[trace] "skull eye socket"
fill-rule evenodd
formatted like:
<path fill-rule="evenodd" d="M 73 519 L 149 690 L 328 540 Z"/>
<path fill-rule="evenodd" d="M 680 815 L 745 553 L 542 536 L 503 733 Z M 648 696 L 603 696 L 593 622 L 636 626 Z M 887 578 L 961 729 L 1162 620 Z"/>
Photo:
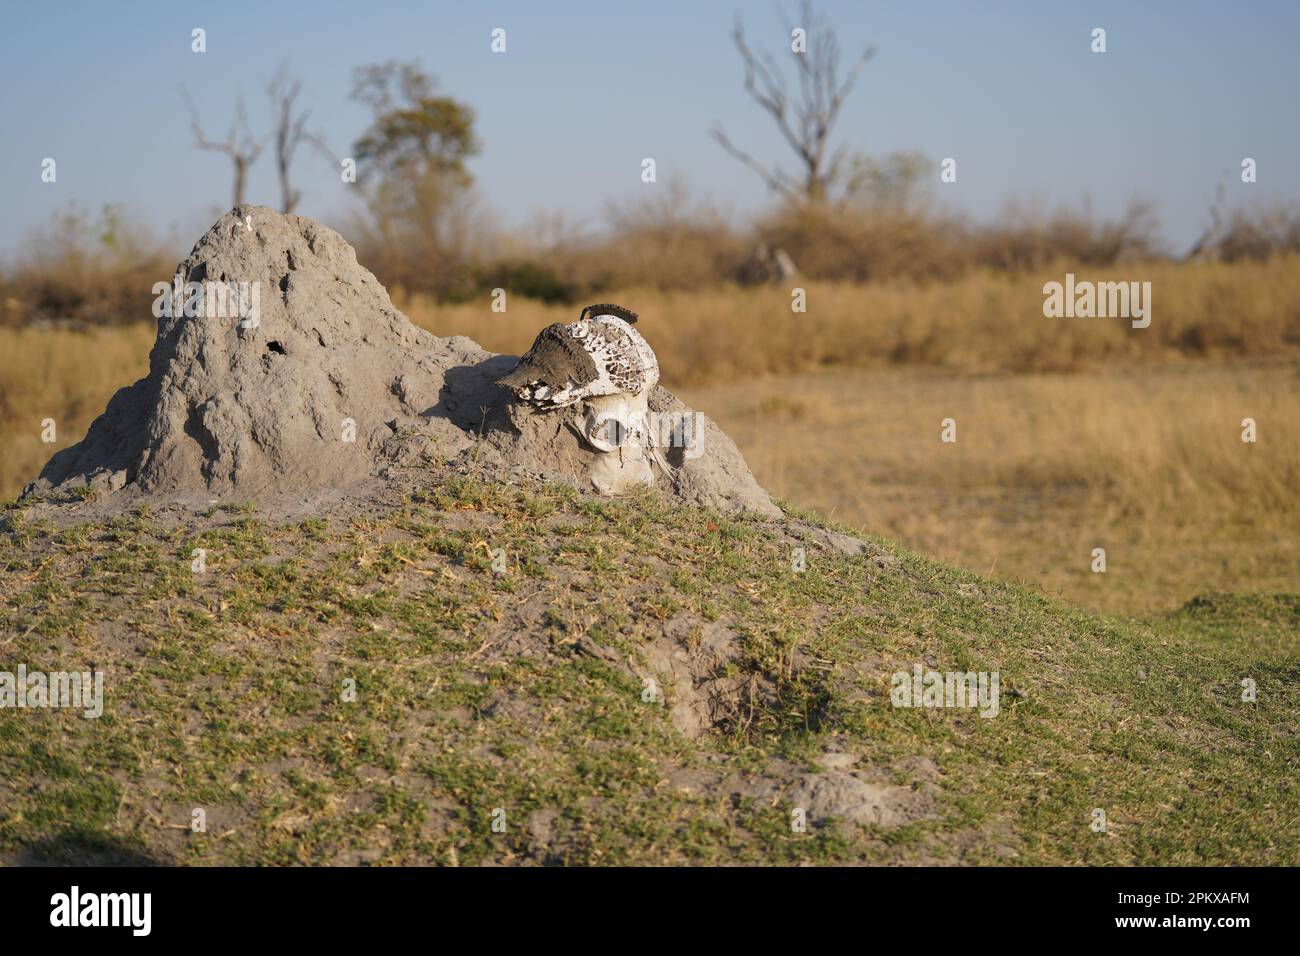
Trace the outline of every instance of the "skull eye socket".
<path fill-rule="evenodd" d="M 617 418 L 611 417 L 598 422 L 592 432 L 592 436 L 603 442 L 615 447 L 623 446 L 628 440 L 630 432 L 626 425 Z"/>
<path fill-rule="evenodd" d="M 613 444 L 620 447 L 624 445 L 627 441 L 629 432 L 624 423 L 617 419 L 612 418 L 606 421 L 604 425 L 607 439 Z"/>
<path fill-rule="evenodd" d="M 628 445 L 632 439 L 633 432 L 629 425 L 615 416 L 611 415 L 594 420 L 590 420 L 586 433 L 589 442 L 598 449 L 604 451 L 610 451 Z"/>

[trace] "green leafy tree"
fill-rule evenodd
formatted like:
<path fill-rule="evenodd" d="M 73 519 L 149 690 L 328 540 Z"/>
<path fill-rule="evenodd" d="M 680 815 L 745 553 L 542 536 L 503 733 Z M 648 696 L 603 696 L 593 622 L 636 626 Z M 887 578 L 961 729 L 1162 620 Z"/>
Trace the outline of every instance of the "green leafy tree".
<path fill-rule="evenodd" d="M 369 217 L 363 224 L 363 236 L 373 247 L 386 279 L 412 289 L 448 294 L 469 279 L 469 265 L 482 234 L 472 191 L 473 180 L 466 164 L 481 148 L 473 129 L 474 115 L 470 106 L 436 93 L 433 79 L 416 63 L 389 61 L 358 68 L 354 73 L 353 98 L 371 107 L 372 122 L 353 146 Z"/>

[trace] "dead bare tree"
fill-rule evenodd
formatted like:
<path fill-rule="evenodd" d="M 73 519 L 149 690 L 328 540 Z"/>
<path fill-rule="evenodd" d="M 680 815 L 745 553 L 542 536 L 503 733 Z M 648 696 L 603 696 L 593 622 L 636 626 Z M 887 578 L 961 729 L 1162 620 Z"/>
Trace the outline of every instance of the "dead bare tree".
<path fill-rule="evenodd" d="M 786 24 L 799 89 L 796 97 L 775 57 L 766 51 L 753 51 L 745 38 L 742 19 L 738 16 L 732 36 L 745 68 L 744 88 L 751 98 L 772 117 L 784 139 L 795 153 L 803 170 L 799 178 L 792 177 L 776 166 L 769 167 L 734 145 L 719 122 L 712 130 L 712 135 L 729 154 L 759 174 L 769 187 L 787 199 L 823 202 L 843 172 L 844 147 L 828 157 L 828 142 L 843 105 L 866 63 L 874 56 L 875 49 L 868 45 L 845 70 L 842 64 L 840 47 L 834 30 L 816 15 L 810 0 L 802 0 L 799 10 L 799 24 Z M 796 50 L 795 26 L 803 31 L 803 51 Z"/>
<path fill-rule="evenodd" d="M 1183 258 L 1187 260 L 1216 257 L 1218 253 L 1218 246 L 1225 232 L 1225 221 L 1224 210 L 1226 202 L 1226 185 L 1222 180 L 1217 185 L 1215 197 L 1210 209 L 1210 223 Z"/>
<path fill-rule="evenodd" d="M 297 100 L 301 92 L 301 80 L 290 76 L 286 67 L 282 65 L 267 88 L 272 107 L 274 150 L 280 187 L 282 211 L 286 214 L 294 213 L 302 193 L 291 186 L 290 172 L 297 147 L 304 143 L 313 147 L 328 159 L 333 160 L 334 156 L 321 134 L 305 129 L 310 115 L 310 110 L 297 111 Z"/>
<path fill-rule="evenodd" d="M 236 100 L 236 116 L 224 141 L 209 140 L 201 127 L 197 110 L 187 89 L 182 86 L 181 91 L 191 116 L 191 127 L 198 148 L 223 153 L 231 159 L 233 173 L 233 190 L 234 206 L 242 205 L 244 199 L 248 170 L 260 155 L 265 146 L 265 140 L 258 140 L 252 134 L 242 96 Z"/>
<path fill-rule="evenodd" d="M 293 156 L 304 135 L 306 121 L 310 115 L 309 111 L 295 112 L 296 102 L 301 90 L 301 81 L 290 77 L 285 67 L 280 67 L 267 89 L 272 108 L 274 151 L 280 188 L 282 213 L 291 214 L 301 197 L 300 191 L 293 188 L 290 181 L 290 172 Z"/>

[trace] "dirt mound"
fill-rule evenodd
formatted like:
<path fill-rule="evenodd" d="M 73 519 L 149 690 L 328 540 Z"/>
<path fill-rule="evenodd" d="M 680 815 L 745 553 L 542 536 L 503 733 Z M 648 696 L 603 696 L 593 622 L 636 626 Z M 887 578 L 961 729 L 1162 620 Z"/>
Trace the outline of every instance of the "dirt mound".
<path fill-rule="evenodd" d="M 439 338 L 415 326 L 393 306 L 386 292 L 339 234 L 307 218 L 282 215 L 266 207 L 239 206 L 221 218 L 179 265 L 171 287 L 155 287 L 158 328 L 147 377 L 118 392 L 81 442 L 54 455 L 25 493 L 88 485 L 115 500 L 221 496 L 259 499 L 331 493 L 384 476 L 393 465 L 457 465 L 501 476 L 527 476 L 591 486 L 590 475 L 607 457 L 584 442 L 574 413 L 534 414 L 517 406 L 495 380 L 514 366 L 515 357 L 492 355 L 466 337 Z M 672 436 L 653 478 L 658 487 L 688 503 L 774 515 L 780 513 L 753 478 L 734 444 L 709 419 L 688 409 L 664 389 L 656 389 L 648 402 Z"/>

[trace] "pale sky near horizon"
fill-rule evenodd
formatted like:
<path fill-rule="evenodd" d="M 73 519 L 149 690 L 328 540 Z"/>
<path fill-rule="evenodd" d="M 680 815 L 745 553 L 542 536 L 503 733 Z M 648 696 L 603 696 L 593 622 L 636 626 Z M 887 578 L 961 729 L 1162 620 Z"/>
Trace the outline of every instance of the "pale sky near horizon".
<path fill-rule="evenodd" d="M 522 226 L 537 212 L 563 210 L 570 219 L 598 228 L 608 201 L 634 199 L 677 178 L 739 219 L 773 201 L 760 179 L 726 155 L 707 133 L 716 120 L 749 152 L 793 168 L 774 126 L 745 96 L 729 29 L 739 9 L 752 44 L 788 51 L 789 35 L 769 2 L 343 3 L 9 2 L 0 7 L 1 257 L 13 256 L 26 233 L 74 201 L 89 209 L 116 202 L 185 251 L 230 203 L 229 162 L 194 147 L 179 87 L 191 90 L 212 138 L 224 134 L 240 91 L 259 130 L 270 123 L 264 88 L 282 61 L 303 78 L 313 126 L 344 156 L 369 117 L 349 96 L 353 67 L 389 59 L 418 59 L 438 80 L 440 92 L 473 105 L 484 152 L 470 164 L 484 201 L 501 224 Z M 1066 3 L 823 2 L 818 5 L 848 53 L 869 42 L 879 49 L 842 114 L 834 141 L 877 155 L 919 149 L 932 159 L 939 203 L 983 221 L 1011 202 L 1078 205 L 1086 199 L 1102 215 L 1116 215 L 1135 196 L 1155 201 L 1171 250 L 1184 249 L 1202 231 L 1218 184 L 1226 185 L 1229 204 L 1270 205 L 1300 199 L 1300 60 L 1292 50 L 1300 29 L 1300 2 Z M 355 202 L 335 167 L 304 149 L 297 163 L 302 213 L 338 225 Z M 269 150 L 252 172 L 248 201 L 277 205 L 278 190 Z M 938 185 L 939 160 L 957 158 L 958 182 Z M 649 155 L 658 163 L 658 185 L 641 184 L 640 162 Z M 1258 162 L 1258 183 L 1242 184 L 1239 164 L 1246 155 Z M 1092 28 L 1107 29 L 1107 53 L 1090 52 Z M 208 53 L 190 52 L 192 28 L 206 29 Z M 507 30 L 508 53 L 489 50 L 493 27 Z M 57 159 L 57 183 L 39 180 L 44 157 Z"/>

